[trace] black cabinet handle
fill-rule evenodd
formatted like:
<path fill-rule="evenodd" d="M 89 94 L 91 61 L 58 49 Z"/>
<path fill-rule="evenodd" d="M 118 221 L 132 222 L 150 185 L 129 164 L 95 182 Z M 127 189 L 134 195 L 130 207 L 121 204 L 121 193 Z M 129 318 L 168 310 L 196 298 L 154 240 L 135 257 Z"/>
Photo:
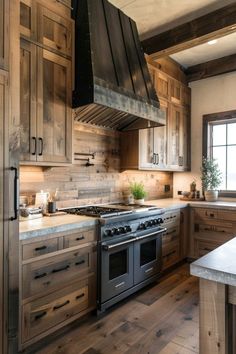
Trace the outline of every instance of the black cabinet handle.
<path fill-rule="evenodd" d="M 77 300 L 85 296 L 85 294 L 83 293 L 81 294 L 77 296 L 76 295 L 76 300 Z"/>
<path fill-rule="evenodd" d="M 35 319 L 35 321 L 39 320 L 40 319 L 46 315 L 47 313 L 45 310 L 43 313 L 36 315 L 34 319 Z"/>
<path fill-rule="evenodd" d="M 70 303 L 70 302 L 68 299 L 65 303 L 58 305 L 57 305 L 53 307 L 53 311 L 54 311 L 63 307 Z"/>
<path fill-rule="evenodd" d="M 47 249 L 47 246 L 43 245 L 45 246 L 37 247 L 36 246 L 35 251 L 39 251 Z"/>
<path fill-rule="evenodd" d="M 10 221 L 12 221 L 17 220 L 18 216 L 18 204 L 19 186 L 19 182 L 18 171 L 16 167 L 11 167 L 10 170 L 13 171 L 14 171 L 14 216 L 10 217 Z"/>
<path fill-rule="evenodd" d="M 160 164 L 159 163 L 159 154 L 157 152 L 156 157 L 156 165 Z"/>
<path fill-rule="evenodd" d="M 37 142 L 36 137 L 32 137 L 32 140 L 34 144 L 34 148 L 31 154 L 34 155 L 36 155 L 37 146 Z"/>
<path fill-rule="evenodd" d="M 43 138 L 39 137 L 41 138 L 38 139 L 40 143 L 40 151 L 38 155 L 41 156 L 43 155 L 44 144 L 43 143 Z"/>
<path fill-rule="evenodd" d="M 52 270 L 52 273 L 55 273 L 63 271 L 68 269 L 69 268 L 71 267 L 68 265 L 62 268 L 58 269 L 56 269 Z"/>
<path fill-rule="evenodd" d="M 79 241 L 85 239 L 85 237 L 83 236 L 79 237 L 78 238 L 77 236 L 76 241 Z"/>
<path fill-rule="evenodd" d="M 33 278 L 35 279 L 39 279 L 44 277 L 47 276 L 47 273 L 44 273 L 37 275 Z"/>
<path fill-rule="evenodd" d="M 183 166 L 183 156 L 179 156 L 179 166 Z"/>
<path fill-rule="evenodd" d="M 85 263 L 85 260 L 81 260 L 81 261 L 75 263 L 76 266 L 81 265 Z"/>

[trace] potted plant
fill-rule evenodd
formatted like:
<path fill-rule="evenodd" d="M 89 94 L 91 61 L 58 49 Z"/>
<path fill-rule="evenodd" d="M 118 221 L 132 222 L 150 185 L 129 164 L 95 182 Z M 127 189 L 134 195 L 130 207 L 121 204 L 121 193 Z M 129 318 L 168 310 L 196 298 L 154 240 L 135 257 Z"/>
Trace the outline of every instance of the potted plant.
<path fill-rule="evenodd" d="M 202 182 L 202 186 L 204 191 L 205 200 L 208 201 L 212 202 L 217 200 L 218 198 L 218 188 L 220 185 L 222 181 L 222 174 L 219 168 L 219 166 L 216 160 L 214 159 L 207 158 L 203 158 L 202 166 L 201 171 L 202 175 L 201 178 Z"/>
<path fill-rule="evenodd" d="M 144 188 L 144 186 L 142 182 L 138 183 L 139 182 L 135 182 L 130 184 L 130 189 L 132 196 L 133 194 L 134 199 L 134 203 L 137 204 L 143 204 L 144 202 L 144 198 L 145 198 L 147 194 Z"/>

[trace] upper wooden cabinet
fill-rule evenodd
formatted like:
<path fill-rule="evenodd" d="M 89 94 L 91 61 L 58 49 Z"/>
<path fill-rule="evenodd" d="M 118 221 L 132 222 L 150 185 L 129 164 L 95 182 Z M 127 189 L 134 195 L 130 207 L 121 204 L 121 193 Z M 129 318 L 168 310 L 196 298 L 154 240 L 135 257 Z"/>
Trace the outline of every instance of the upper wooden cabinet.
<path fill-rule="evenodd" d="M 44 4 L 44 2 L 40 3 L 35 0 L 21 0 L 20 5 L 20 30 L 23 37 L 33 41 L 37 44 L 43 45 L 46 49 L 54 51 L 59 54 L 65 55 L 71 58 L 72 54 L 72 21 L 68 18 L 61 16 L 61 14 L 53 10 L 52 4 L 50 4 L 52 9 L 47 8 Z"/>
<path fill-rule="evenodd" d="M 20 147 L 21 153 L 21 161 L 26 163 L 29 162 L 34 162 L 38 164 L 47 164 L 51 165 L 65 163 L 71 163 L 72 159 L 72 122 L 71 101 L 71 61 L 36 46 L 22 39 L 21 42 L 21 101 L 20 105 L 21 141 Z"/>
<path fill-rule="evenodd" d="M 169 167 L 173 170 L 185 170 L 188 168 L 189 156 L 189 152 L 190 148 L 188 145 L 188 131 L 189 115 L 187 110 L 180 106 L 172 104 L 168 130 L 168 161 Z"/>
<path fill-rule="evenodd" d="M 9 31 L 9 0 L 0 0 L 0 69 L 8 70 L 8 47 L 9 35 L 8 37 Z"/>
<path fill-rule="evenodd" d="M 185 171 L 189 169 L 190 163 L 190 98 L 191 92 L 190 88 L 185 85 L 180 81 L 176 80 L 149 63 L 148 66 L 151 78 L 158 95 L 161 109 L 165 111 L 166 115 L 166 125 L 161 127 L 146 129 L 135 132 L 123 133 L 121 139 L 121 168 L 124 169 L 163 170 L 172 171 Z"/>

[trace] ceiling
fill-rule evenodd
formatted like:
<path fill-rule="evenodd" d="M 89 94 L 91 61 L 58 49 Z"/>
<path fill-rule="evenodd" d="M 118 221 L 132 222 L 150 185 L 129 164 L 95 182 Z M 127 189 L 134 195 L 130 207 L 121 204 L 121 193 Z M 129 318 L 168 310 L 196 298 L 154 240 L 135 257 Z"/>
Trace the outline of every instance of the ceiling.
<path fill-rule="evenodd" d="M 156 34 L 166 31 L 179 25 L 194 19 L 235 2 L 235 0 L 163 0 L 108 0 L 113 4 L 119 8 L 136 22 L 141 40 L 148 38 Z M 187 67 L 232 54 L 236 53 L 236 33 L 220 38 L 217 44 L 210 46 L 207 43 L 178 53 L 171 56 L 171 57 L 185 67 Z"/>

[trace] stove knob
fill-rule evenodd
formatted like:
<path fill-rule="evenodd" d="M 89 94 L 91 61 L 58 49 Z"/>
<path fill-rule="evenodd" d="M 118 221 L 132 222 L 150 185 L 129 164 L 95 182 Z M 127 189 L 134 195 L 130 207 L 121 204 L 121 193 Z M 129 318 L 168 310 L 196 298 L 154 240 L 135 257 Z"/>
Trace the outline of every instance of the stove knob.
<path fill-rule="evenodd" d="M 116 234 L 116 230 L 118 229 L 115 228 L 113 228 L 109 231 L 111 232 L 111 236 L 114 236 Z"/>
<path fill-rule="evenodd" d="M 158 220 L 158 224 L 162 224 L 163 223 L 163 219 L 162 218 L 158 218 L 157 222 Z"/>
<path fill-rule="evenodd" d="M 151 228 L 154 224 L 154 220 L 150 220 L 148 223 L 148 224 Z"/>
<path fill-rule="evenodd" d="M 144 226 L 145 224 L 145 229 L 149 227 L 149 222 L 147 221 L 145 221 Z"/>
<path fill-rule="evenodd" d="M 153 222 L 154 225 L 158 225 L 158 220 L 156 219 L 154 219 Z"/>
<path fill-rule="evenodd" d="M 121 234 L 124 233 L 124 227 L 119 227 L 117 230 L 117 234 Z"/>
<path fill-rule="evenodd" d="M 111 231 L 112 230 L 108 229 L 104 231 L 104 236 L 108 237 L 111 236 Z"/>
<path fill-rule="evenodd" d="M 125 233 L 131 232 L 132 230 L 132 228 L 128 225 L 123 227 L 125 228 L 124 229 Z"/>
<path fill-rule="evenodd" d="M 145 224 L 143 223 L 141 223 L 138 228 L 138 229 L 142 230 L 146 228 Z"/>

